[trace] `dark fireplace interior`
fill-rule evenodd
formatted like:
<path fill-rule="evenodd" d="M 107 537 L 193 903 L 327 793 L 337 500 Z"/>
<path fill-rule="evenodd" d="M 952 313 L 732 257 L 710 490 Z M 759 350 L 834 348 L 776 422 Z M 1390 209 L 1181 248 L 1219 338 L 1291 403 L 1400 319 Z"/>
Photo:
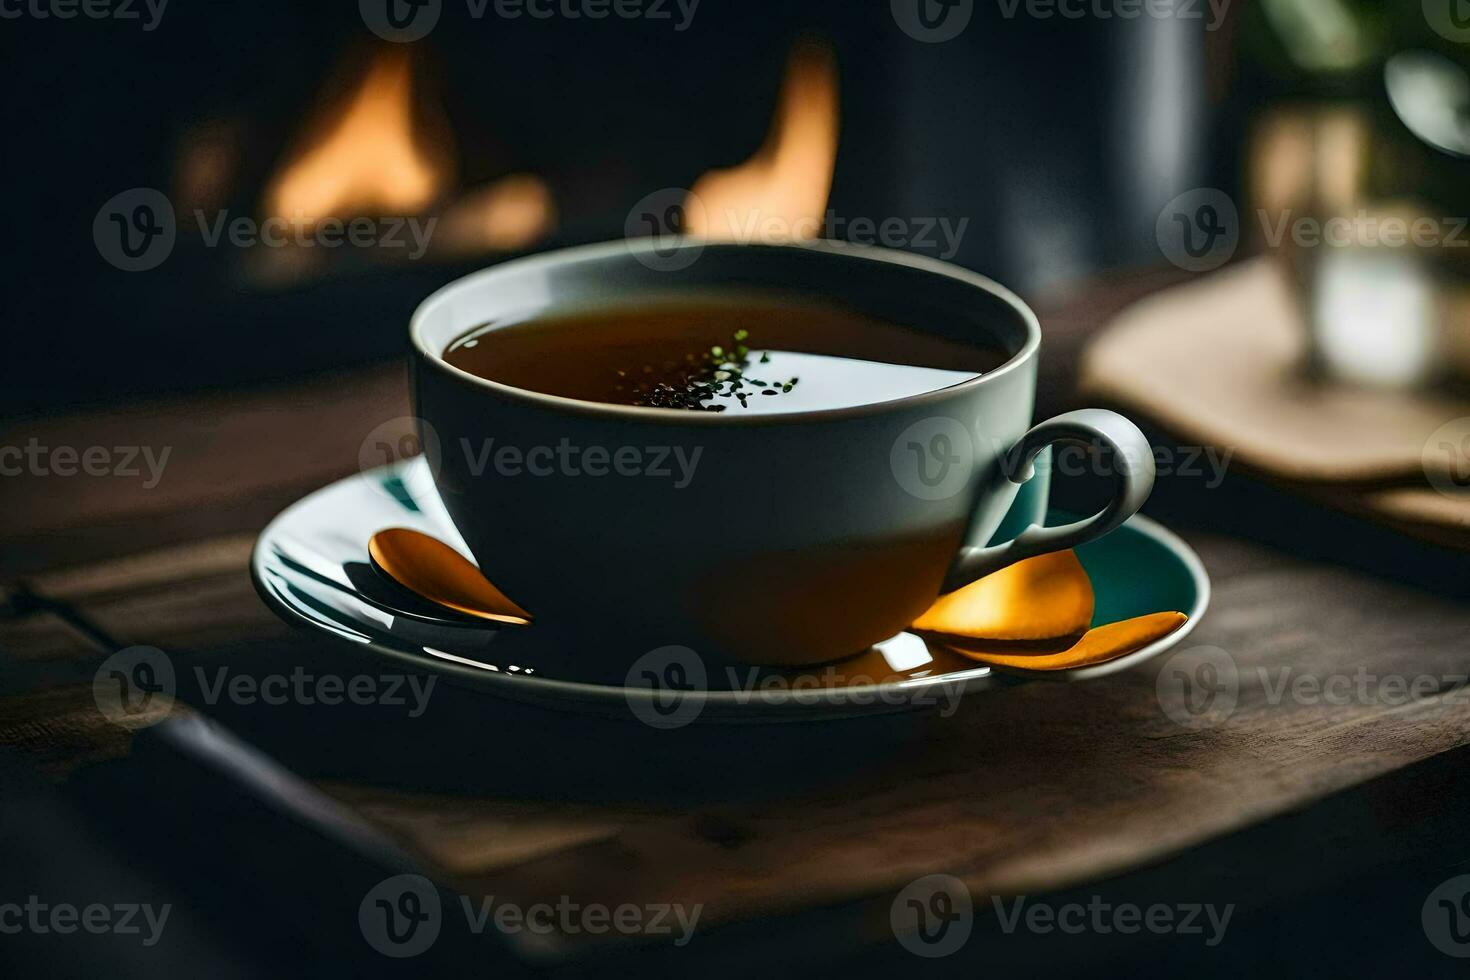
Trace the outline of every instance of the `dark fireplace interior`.
<path fill-rule="evenodd" d="M 626 236 L 633 206 L 655 190 L 693 188 L 703 176 L 747 163 L 783 132 L 795 154 L 744 202 L 738 180 L 721 206 L 769 208 L 791 196 L 783 181 L 831 190 L 800 205 L 824 217 L 829 237 L 861 237 L 865 220 L 903 219 L 906 248 L 954 259 L 1035 296 L 1112 266 L 1154 261 L 1153 222 L 1162 204 L 1206 173 L 1200 116 L 1206 110 L 1198 23 L 1147 19 L 1104 25 L 1005 17 L 1000 6 L 978 4 L 966 35 L 946 44 L 919 44 L 896 29 L 888 4 L 820 0 L 798 4 L 705 0 L 683 32 L 673 20 L 476 19 L 464 3 L 446 3 L 434 33 L 416 44 L 388 44 L 366 30 L 356 4 L 216 0 L 168 8 L 166 32 L 82 20 L 35 22 L 6 58 L 17 85 L 3 95 L 13 235 L 3 308 L 8 336 L 0 408 L 26 414 L 115 397 L 278 377 L 390 356 L 405 348 L 405 320 L 426 293 L 462 273 L 521 253 Z M 262 220 L 283 209 L 309 218 L 438 218 L 428 249 L 411 259 L 406 247 L 281 248 L 207 241 L 219 221 Z M 174 207 L 177 243 L 162 265 L 131 273 L 101 255 L 92 230 L 104 202 L 135 187 L 160 190 Z M 938 223 L 964 232 L 946 241 Z"/>

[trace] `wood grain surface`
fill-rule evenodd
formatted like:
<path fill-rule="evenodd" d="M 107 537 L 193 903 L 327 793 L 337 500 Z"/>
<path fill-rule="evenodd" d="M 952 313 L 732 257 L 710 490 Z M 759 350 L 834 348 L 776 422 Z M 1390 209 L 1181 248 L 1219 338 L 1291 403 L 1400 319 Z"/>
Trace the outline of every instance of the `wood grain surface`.
<path fill-rule="evenodd" d="M 91 695 L 92 672 L 113 649 L 137 643 L 164 648 L 178 672 L 180 701 L 227 725 L 390 834 L 452 887 L 527 903 L 569 895 L 579 902 L 704 904 L 703 923 L 729 923 L 879 898 L 932 871 L 961 875 L 977 896 L 1049 891 L 1139 867 L 1470 742 L 1470 603 L 1429 575 L 1401 574 L 1400 563 L 1446 561 L 1444 553 L 1343 544 L 1358 560 L 1291 543 L 1290 530 L 1249 523 L 1240 508 L 1280 509 L 1287 526 L 1296 505 L 1254 490 L 1207 497 L 1162 489 L 1158 507 L 1200 553 L 1215 584 L 1213 607 L 1185 646 L 1226 672 L 1210 712 L 1191 713 L 1183 700 L 1201 692 L 1167 676 L 1169 661 L 1085 684 L 1027 683 L 975 694 L 952 711 L 819 725 L 691 728 L 668 732 L 495 702 L 477 693 L 440 684 L 419 718 L 400 708 L 210 703 L 207 687 L 217 676 L 375 674 L 385 668 L 349 646 L 285 627 L 256 597 L 245 568 L 255 529 L 298 494 L 355 469 L 361 440 L 378 425 L 407 414 L 401 371 L 389 368 L 272 389 L 37 421 L 34 431 L 51 444 L 145 441 L 174 447 L 169 470 L 152 492 L 95 478 L 21 478 L 3 482 L 5 602 L 0 608 L 0 745 L 24 751 L 54 777 L 128 751 L 129 735 L 101 717 Z M 1079 297 L 1044 319 L 1055 338 L 1040 413 L 1066 407 L 1075 348 L 1101 318 L 1158 280 L 1136 280 Z M 1338 523 L 1323 536 L 1341 538 L 1356 527 Z M 24 440 L 32 431 L 19 422 L 5 436 Z"/>

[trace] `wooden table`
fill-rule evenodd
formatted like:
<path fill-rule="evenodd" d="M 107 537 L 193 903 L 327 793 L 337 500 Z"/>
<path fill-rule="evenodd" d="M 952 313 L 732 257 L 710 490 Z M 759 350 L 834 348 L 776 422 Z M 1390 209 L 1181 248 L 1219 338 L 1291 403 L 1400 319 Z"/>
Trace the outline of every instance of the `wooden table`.
<path fill-rule="evenodd" d="M 703 904 L 697 941 L 684 948 L 568 935 L 532 950 L 546 967 L 577 972 L 624 961 L 681 974 L 863 965 L 899 969 L 916 962 L 894 941 L 887 914 L 897 890 L 931 872 L 960 876 L 975 898 L 979 939 L 942 962 L 954 971 L 1097 962 L 1090 945 L 997 933 L 990 896 L 1060 896 L 1143 889 L 1199 901 L 1226 894 L 1259 922 L 1279 907 L 1274 886 L 1301 897 L 1391 863 L 1431 883 L 1466 869 L 1467 849 L 1449 830 L 1467 795 L 1454 770 L 1470 737 L 1470 630 L 1465 557 L 1310 507 L 1289 493 L 1233 473 L 1218 490 L 1166 479 L 1148 510 L 1172 525 L 1200 552 L 1215 584 L 1212 609 L 1187 645 L 1222 648 L 1240 669 L 1239 705 L 1224 723 L 1192 730 L 1175 722 L 1155 689 L 1158 665 L 1090 683 L 1017 685 L 968 700 L 958 712 L 812 726 L 687 729 L 669 733 L 512 706 L 444 686 L 420 719 L 373 708 L 208 704 L 188 679 L 195 667 L 264 677 L 299 667 L 350 676 L 378 669 L 347 645 L 285 627 L 255 596 L 245 567 L 256 530 L 299 495 L 356 469 L 360 440 L 379 423 L 409 414 L 401 368 L 387 366 L 253 390 L 176 397 L 8 425 L 0 444 L 170 448 L 163 478 L 29 476 L 0 478 L 0 564 L 5 603 L 0 621 L 0 741 L 64 786 L 97 764 L 127 757 L 133 735 L 101 718 L 91 695 L 92 672 L 111 651 L 134 643 L 162 647 L 179 667 L 181 699 L 265 751 L 381 831 L 448 889 L 527 904 L 543 901 Z M 1072 364 L 1088 333 L 1123 304 L 1171 280 L 1146 274 L 1095 286 L 1047 309 L 1041 416 L 1072 405 Z M 1402 702 L 1380 685 L 1342 699 L 1310 695 L 1316 681 L 1361 676 L 1432 679 Z M 1339 850 L 1326 854 L 1291 833 L 1332 821 Z M 1374 818 L 1345 839 L 1336 817 L 1368 807 Z M 1259 935 L 1239 962 L 1258 966 Z M 1402 908 L 1411 940 L 1418 906 Z"/>

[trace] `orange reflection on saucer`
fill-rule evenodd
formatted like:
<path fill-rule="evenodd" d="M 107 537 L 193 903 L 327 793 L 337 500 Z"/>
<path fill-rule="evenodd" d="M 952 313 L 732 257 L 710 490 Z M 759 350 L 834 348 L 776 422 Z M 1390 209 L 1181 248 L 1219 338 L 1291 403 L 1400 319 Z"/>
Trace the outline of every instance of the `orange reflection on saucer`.
<path fill-rule="evenodd" d="M 372 563 L 396 582 L 425 599 L 469 616 L 500 623 L 527 625 L 532 616 L 516 604 L 484 577 L 478 568 L 450 546 L 429 535 L 407 528 L 388 528 L 377 532 L 370 538 L 368 548 Z"/>
<path fill-rule="evenodd" d="M 912 626 L 915 631 L 935 635 L 945 642 L 969 640 L 1036 641 L 1079 635 L 1090 626 L 1094 610 L 1094 594 L 1089 577 L 1074 553 L 1069 550 L 1029 558 L 991 574 L 936 601 Z"/>
<path fill-rule="evenodd" d="M 1177 612 L 1161 612 L 1109 624 L 1089 630 L 1073 644 L 1058 652 L 1041 652 L 1017 650 L 1015 644 L 989 643 L 982 640 L 950 641 L 950 646 L 957 652 L 972 660 L 1002 669 L 1006 668 L 1030 671 L 1059 671 L 1105 663 L 1141 649 L 1175 631 L 1187 621 L 1187 615 Z"/>

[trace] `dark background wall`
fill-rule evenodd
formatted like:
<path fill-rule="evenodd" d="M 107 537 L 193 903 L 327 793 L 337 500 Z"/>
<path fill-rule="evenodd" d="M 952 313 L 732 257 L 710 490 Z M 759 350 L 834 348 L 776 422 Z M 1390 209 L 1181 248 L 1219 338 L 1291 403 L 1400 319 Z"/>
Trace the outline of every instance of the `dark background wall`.
<path fill-rule="evenodd" d="M 620 237 L 631 204 L 658 187 L 687 187 L 700 173 L 748 158 L 764 138 L 792 42 L 807 32 L 829 39 L 839 60 L 842 136 L 830 206 L 840 216 L 969 219 L 955 259 L 1034 295 L 1113 265 L 1155 262 L 1152 223 L 1164 201 L 1200 180 L 1205 153 L 1201 22 L 1007 18 L 1001 4 L 978 2 L 964 35 L 943 44 L 921 44 L 899 30 L 886 2 L 703 0 L 683 33 L 665 21 L 471 18 L 463 0 L 445 0 L 439 25 L 414 47 L 423 97 L 442 107 L 452 126 L 460 181 L 469 186 L 512 171 L 539 174 L 551 185 L 560 214 L 556 229 L 535 248 Z M 384 45 L 365 28 L 356 4 L 252 0 L 172 1 L 152 32 L 137 21 L 26 18 L 4 22 L 5 84 L 0 90 L 9 245 L 0 314 L 6 337 L 0 411 L 26 413 L 118 396 L 284 375 L 389 355 L 403 348 L 403 324 L 416 302 L 436 285 L 503 255 L 389 267 L 346 261 L 309 280 L 268 287 L 252 280 L 237 250 L 204 247 L 185 235 L 164 264 L 148 272 L 126 273 L 103 261 L 91 233 L 100 206 L 119 191 L 150 186 L 172 195 L 185 146 L 213 126 L 227 130 L 230 214 L 260 217 L 262 189 L 334 79 Z"/>

